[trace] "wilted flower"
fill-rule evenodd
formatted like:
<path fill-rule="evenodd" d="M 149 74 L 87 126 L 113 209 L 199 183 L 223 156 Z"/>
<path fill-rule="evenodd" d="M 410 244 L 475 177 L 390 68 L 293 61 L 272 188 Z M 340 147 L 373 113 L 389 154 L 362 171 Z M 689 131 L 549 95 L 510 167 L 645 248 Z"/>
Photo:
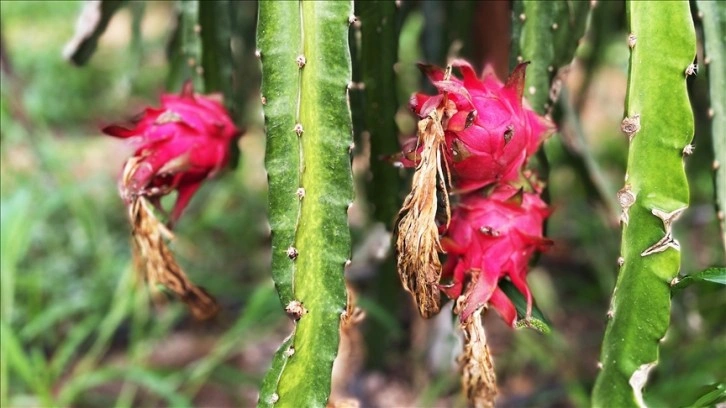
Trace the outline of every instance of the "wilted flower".
<path fill-rule="evenodd" d="M 498 79 L 493 72 L 486 71 L 481 81 L 476 75 L 470 64 L 462 60 L 456 60 L 451 65 L 459 69 L 463 79 L 448 75 L 445 70 L 432 66 L 421 66 L 440 94 L 430 96 L 418 93 L 410 98 L 410 108 L 421 118 L 427 117 L 432 110 L 445 103 L 445 115 L 442 119 L 445 135 L 445 157 L 455 176 L 457 190 L 470 191 L 498 182 L 507 182 L 517 179 L 528 157 L 534 154 L 543 140 L 554 128 L 550 122 L 525 106 L 522 101 L 526 64 L 517 66 L 505 84 Z M 410 167 L 416 162 L 418 153 L 416 144 L 409 142 L 404 148 L 402 163 Z"/>
<path fill-rule="evenodd" d="M 499 279 L 507 277 L 526 297 L 528 304 L 527 315 L 531 312 L 532 297 L 526 282 L 528 263 L 535 251 L 545 249 L 550 242 L 542 237 L 544 220 L 549 214 L 546 205 L 537 192 L 527 192 L 508 184 L 498 184 L 488 193 L 474 193 L 463 197 L 461 203 L 455 208 L 449 228 L 441 243 L 448 256 L 442 275 L 442 279 L 450 279 L 449 283 L 440 287 L 450 297 L 456 299 L 461 295 L 465 296 L 460 314 L 461 321 L 466 320 L 471 313 L 488 303 L 494 307 L 508 324 L 513 325 L 516 319 L 516 313 L 512 303 L 498 287 Z"/>
<path fill-rule="evenodd" d="M 103 132 L 112 136 L 129 139 L 137 147 L 134 155 L 126 164 L 127 168 L 120 186 L 122 196 L 129 204 L 134 197 L 145 196 L 158 206 L 160 197 L 177 189 L 178 195 L 170 216 L 170 223 L 178 220 L 190 200 L 205 179 L 212 176 L 227 164 L 230 156 L 229 149 L 231 143 L 240 133 L 222 104 L 220 97 L 194 94 L 192 85 L 189 81 L 184 87 L 180 95 L 162 94 L 160 108 L 147 108 L 143 113 L 133 128 L 129 129 L 114 125 L 103 128 Z"/>

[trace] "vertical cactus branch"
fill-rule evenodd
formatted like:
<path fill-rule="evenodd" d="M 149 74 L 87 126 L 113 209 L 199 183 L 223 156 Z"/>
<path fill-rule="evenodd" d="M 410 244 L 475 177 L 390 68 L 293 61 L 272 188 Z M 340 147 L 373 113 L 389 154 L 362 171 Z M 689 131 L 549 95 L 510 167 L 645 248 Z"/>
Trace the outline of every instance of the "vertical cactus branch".
<path fill-rule="evenodd" d="M 625 185 L 618 195 L 623 211 L 623 228 L 619 274 L 608 314 L 610 320 L 605 334 L 601 357 L 601 371 L 596 382 L 593 394 L 593 405 L 597 407 L 613 407 L 644 406 L 642 391 L 650 369 L 657 363 L 659 342 L 664 336 L 669 325 L 671 282 L 678 274 L 680 261 L 680 248 L 672 233 L 672 224 L 688 206 L 689 192 L 682 155 L 693 136 L 694 122 L 686 87 L 686 76 L 695 56 L 696 46 L 695 31 L 687 1 L 659 2 L 628 1 L 626 5 L 630 30 L 628 44 L 631 49 L 625 118 L 621 129 L 629 138 L 630 144 Z"/>
<path fill-rule="evenodd" d="M 389 1 L 358 2 L 357 15 L 361 22 L 362 39 L 361 44 L 361 72 L 363 81 L 365 100 L 365 129 L 370 137 L 370 166 L 372 178 L 367 187 L 369 199 L 374 206 L 373 213 L 375 219 L 390 228 L 400 205 L 400 178 L 396 169 L 386 163 L 380 162 L 383 156 L 399 149 L 396 124 L 394 118 L 398 107 L 396 93 L 394 66 L 397 60 L 398 46 L 398 37 L 395 23 L 396 5 Z"/>
<path fill-rule="evenodd" d="M 272 229 L 273 275 L 282 303 L 296 323 L 291 339 L 284 343 L 275 358 L 275 363 L 264 381 L 259 406 L 325 407 L 330 392 L 332 365 L 338 349 L 340 316 L 345 311 L 346 295 L 343 272 L 350 253 L 350 235 L 347 223 L 347 210 L 352 202 L 352 180 L 350 160 L 352 128 L 346 90 L 351 78 L 351 65 L 348 44 L 348 29 L 353 10 L 351 2 L 288 2 L 264 1 L 259 4 L 258 27 L 258 52 L 261 58 L 263 75 L 262 94 L 267 130 L 266 166 L 268 171 L 270 224 Z"/>
<path fill-rule="evenodd" d="M 231 6 L 229 0 L 216 0 L 211 2 L 207 1 L 199 3 L 198 17 L 199 21 L 199 35 L 202 43 L 201 56 L 202 75 L 204 80 L 205 92 L 219 92 L 223 93 L 227 107 L 232 108 L 233 99 L 232 74 L 231 35 Z"/>
<path fill-rule="evenodd" d="M 580 38 L 583 36 L 589 11 L 592 6 L 590 2 L 557 0 L 553 1 L 525 0 L 514 1 L 512 23 L 512 51 L 510 55 L 510 69 L 524 61 L 532 62 L 527 71 L 525 90 L 526 97 L 538 113 L 547 113 L 557 96 L 559 87 L 559 77 L 566 73 L 566 68 L 572 60 Z"/>
<path fill-rule="evenodd" d="M 709 116 L 712 120 L 711 131 L 715 156 L 714 169 L 717 216 L 721 231 L 722 244 L 726 253 L 726 4 L 712 1 L 698 0 L 697 4 L 703 25 L 704 37 L 705 58 L 704 63 L 707 67 L 707 71 L 709 82 L 711 106 L 709 112 Z"/>
<path fill-rule="evenodd" d="M 202 51 L 201 26 L 199 22 L 199 0 L 182 0 L 177 3 L 178 9 L 178 16 L 177 27 L 169 47 L 170 58 L 170 71 L 167 84 L 168 89 L 180 89 L 185 81 L 191 78 L 196 92 L 205 92 L 204 71 L 202 64 Z"/>
<path fill-rule="evenodd" d="M 365 111 L 363 134 L 368 136 L 370 144 L 370 178 L 366 185 L 366 193 L 371 206 L 374 220 L 384 224 L 389 233 L 401 202 L 400 195 L 402 181 L 397 169 L 381 160 L 383 156 L 399 149 L 396 124 L 394 118 L 398 107 L 397 100 L 394 67 L 398 54 L 398 31 L 396 27 L 396 4 L 390 1 L 369 1 L 356 3 L 356 14 L 361 24 L 360 68 L 365 99 Z M 389 257 L 382 266 L 375 283 L 375 301 L 388 311 L 394 311 L 400 300 L 396 295 L 398 283 L 394 269 L 393 257 Z M 371 356 L 381 356 L 389 345 L 390 335 L 380 322 L 372 320 L 369 325 L 367 342 Z M 382 359 L 371 359 L 382 363 Z"/>

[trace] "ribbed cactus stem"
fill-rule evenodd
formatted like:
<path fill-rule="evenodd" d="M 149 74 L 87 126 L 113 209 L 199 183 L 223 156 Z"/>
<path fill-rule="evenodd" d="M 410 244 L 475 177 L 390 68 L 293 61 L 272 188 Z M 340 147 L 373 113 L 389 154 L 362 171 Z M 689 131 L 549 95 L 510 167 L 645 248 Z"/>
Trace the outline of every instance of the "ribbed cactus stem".
<path fill-rule="evenodd" d="M 706 66 L 709 83 L 710 103 L 708 115 L 711 120 L 711 133 L 715 157 L 713 165 L 717 217 L 721 231 L 723 250 L 726 255 L 726 5 L 720 2 L 697 0 L 697 4 L 703 25 L 705 57 L 703 62 Z"/>
<path fill-rule="evenodd" d="M 510 56 L 510 69 L 525 61 L 531 62 L 527 69 L 525 96 L 536 112 L 543 114 L 550 110 L 553 102 L 557 99 L 561 80 L 574 56 L 575 51 L 584 33 L 589 13 L 593 3 L 585 1 L 566 1 L 516 0 L 513 5 L 512 24 L 513 33 L 512 40 L 513 47 Z"/>
<path fill-rule="evenodd" d="M 324 407 L 330 393 L 332 365 L 338 350 L 340 317 L 347 307 L 343 272 L 350 255 L 350 235 L 347 223 L 347 211 L 352 202 L 352 181 L 350 155 L 352 144 L 352 124 L 347 99 L 347 88 L 351 78 L 351 65 L 348 44 L 348 30 L 352 14 L 352 2 L 288 2 L 264 1 L 259 4 L 258 27 L 258 54 L 261 59 L 263 76 L 262 98 L 267 130 L 266 164 L 269 184 L 269 214 L 272 233 L 272 260 L 273 276 L 283 307 L 296 322 L 293 333 L 277 352 L 272 367 L 263 382 L 258 405 L 263 406 Z"/>
<path fill-rule="evenodd" d="M 605 334 L 600 362 L 601 370 L 594 388 L 593 405 L 597 407 L 619 407 L 644 406 L 643 390 L 650 370 L 657 364 L 659 344 L 669 326 L 671 283 L 678 274 L 680 263 L 680 247 L 673 234 L 673 224 L 688 206 L 689 192 L 683 161 L 684 150 L 693 139 L 694 121 L 686 87 L 686 79 L 696 52 L 695 30 L 687 1 L 657 2 L 628 1 L 626 5 L 630 30 L 628 42 L 631 51 L 625 113 L 622 129 L 629 140 L 629 151 L 625 185 L 618 194 L 623 213 L 620 270 L 608 313 L 609 322 Z"/>
<path fill-rule="evenodd" d="M 399 170 L 383 160 L 384 156 L 396 151 L 399 147 L 397 135 L 398 131 L 394 118 L 398 108 L 394 67 L 398 56 L 398 40 L 399 34 L 396 28 L 397 7 L 392 1 L 369 1 L 356 3 L 356 13 L 360 29 L 360 60 L 357 65 L 362 81 L 358 87 L 362 88 L 365 104 L 359 111 L 363 113 L 362 124 L 362 139 L 369 142 L 370 150 L 370 177 L 367 177 L 366 190 L 367 201 L 371 204 L 371 212 L 375 222 L 382 223 L 386 231 L 390 233 L 393 227 L 393 222 L 401 202 L 400 194 L 402 183 Z M 380 266 L 371 292 L 376 303 L 386 310 L 395 310 L 401 302 L 401 298 L 397 296 L 399 286 L 395 271 L 393 257 L 389 256 Z M 382 322 L 373 319 L 367 324 L 366 341 L 370 355 L 382 356 L 390 348 L 392 335 Z M 385 359 L 371 358 L 370 363 L 385 364 Z"/>
<path fill-rule="evenodd" d="M 179 4 L 180 11 L 181 49 L 181 53 L 184 63 L 186 63 L 190 71 L 190 77 L 193 81 L 194 87 L 197 92 L 205 92 L 204 73 L 204 69 L 202 63 L 202 53 L 201 26 L 199 23 L 199 10 L 200 2 L 197 0 L 182 0 Z"/>

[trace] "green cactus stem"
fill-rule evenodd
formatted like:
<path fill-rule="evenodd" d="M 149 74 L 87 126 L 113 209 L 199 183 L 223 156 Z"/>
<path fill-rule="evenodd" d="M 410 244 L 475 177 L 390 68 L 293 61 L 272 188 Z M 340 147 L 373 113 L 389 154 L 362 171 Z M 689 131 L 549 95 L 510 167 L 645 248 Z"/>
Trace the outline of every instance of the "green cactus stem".
<path fill-rule="evenodd" d="M 695 30 L 687 1 L 657 2 L 628 1 L 626 5 L 630 30 L 628 41 L 631 51 L 625 113 L 622 129 L 630 141 L 625 185 L 618 195 L 623 212 L 620 270 L 608 313 L 609 322 L 605 334 L 600 363 L 602 369 L 597 379 L 593 394 L 593 405 L 597 407 L 620 407 L 643 406 L 643 389 L 649 372 L 657 362 L 659 341 L 664 337 L 669 324 L 671 283 L 678 274 L 680 262 L 680 250 L 671 226 L 688 206 L 689 190 L 683 163 L 684 151 L 691 141 L 694 133 L 694 121 L 686 87 L 686 76 L 691 73 L 696 50 Z"/>
<path fill-rule="evenodd" d="M 205 92 L 204 69 L 202 62 L 202 39 L 200 34 L 202 30 L 199 19 L 199 0 L 182 0 L 177 3 L 178 15 L 177 26 L 169 46 L 170 72 L 167 81 L 167 89 L 174 90 L 180 89 L 185 82 L 191 79 L 196 92 Z"/>
<path fill-rule="evenodd" d="M 398 170 L 383 160 L 384 156 L 398 150 L 397 128 L 394 118 L 398 109 L 394 68 L 398 55 L 398 31 L 396 27 L 397 6 L 391 1 L 369 1 L 356 3 L 356 14 L 361 26 L 359 67 L 361 76 L 364 96 L 364 117 L 362 121 L 362 132 L 367 138 L 370 144 L 370 175 L 366 184 L 366 194 L 372 206 L 372 216 L 375 221 L 383 224 L 389 233 L 392 229 L 393 222 L 401 203 L 400 191 L 403 183 Z M 373 295 L 377 304 L 386 310 L 393 311 L 400 305 L 401 299 L 398 295 L 399 287 L 393 259 L 390 255 L 381 265 L 374 286 Z M 380 320 L 370 320 L 366 334 L 366 340 L 371 356 L 382 356 L 390 346 L 392 334 Z M 382 364 L 385 359 L 369 359 Z"/>
<path fill-rule="evenodd" d="M 704 64 L 707 68 L 711 105 L 709 112 L 711 120 L 711 133 L 715 158 L 714 164 L 715 190 L 717 216 L 721 232 L 723 248 L 726 254 L 726 99 L 726 4 L 720 2 L 697 0 L 697 4 L 703 25 L 705 55 Z"/>
<path fill-rule="evenodd" d="M 288 314 L 296 321 L 293 333 L 277 352 L 273 365 L 264 380 L 258 406 L 324 407 L 330 394 L 332 365 L 338 350 L 340 317 L 346 308 L 346 292 L 343 273 L 351 251 L 350 234 L 347 222 L 347 210 L 352 202 L 352 179 L 350 157 L 352 138 L 351 116 L 347 101 L 347 87 L 351 80 L 351 63 L 348 45 L 348 31 L 353 12 L 352 2 L 292 2 L 262 1 L 259 5 L 257 37 L 258 51 L 262 64 L 262 97 L 267 133 L 266 162 L 269 185 L 269 215 L 272 234 L 272 260 L 273 276 L 280 299 Z"/>
<path fill-rule="evenodd" d="M 510 55 L 510 69 L 524 61 L 529 61 L 525 86 L 525 95 L 535 111 L 541 114 L 548 113 L 557 97 L 559 84 L 558 78 L 563 75 L 574 56 L 575 51 L 585 31 L 586 25 L 592 2 L 559 0 L 551 1 L 529 0 L 518 0 L 513 3 L 512 26 L 512 51 Z"/>
<path fill-rule="evenodd" d="M 233 97 L 232 76 L 233 68 L 232 63 L 231 40 L 232 33 L 231 26 L 231 12 L 232 8 L 229 0 L 216 0 L 199 2 L 199 34 L 202 44 L 201 61 L 205 92 L 222 92 L 228 108 L 233 108 Z"/>

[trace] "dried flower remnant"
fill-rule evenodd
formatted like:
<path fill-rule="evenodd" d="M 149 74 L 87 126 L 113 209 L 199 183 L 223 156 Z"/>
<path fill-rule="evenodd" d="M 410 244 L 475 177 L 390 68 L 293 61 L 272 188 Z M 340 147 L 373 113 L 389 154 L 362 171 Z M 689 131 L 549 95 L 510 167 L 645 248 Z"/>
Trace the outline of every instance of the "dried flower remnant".
<path fill-rule="evenodd" d="M 429 117 L 420 121 L 418 125 L 419 142 L 423 148 L 413 179 L 412 190 L 406 198 L 400 211 L 396 226 L 396 251 L 397 269 L 405 290 L 412 294 L 422 316 L 429 317 L 437 313 L 440 308 L 440 296 L 438 285 L 441 273 L 439 230 L 436 220 L 437 207 L 437 185 L 441 186 L 445 200 L 449 199 L 441 160 L 444 135 L 440 119 L 443 109 L 439 108 L 430 113 Z M 448 201 L 445 201 L 446 211 L 449 214 Z"/>
<path fill-rule="evenodd" d="M 462 386 L 470 406 L 477 408 L 494 408 L 494 401 L 497 394 L 496 377 L 492 356 L 487 341 L 482 319 L 483 309 L 479 309 L 468 317 L 461 325 L 464 339 L 464 346 L 463 351 L 459 358 L 462 370 Z"/>
<path fill-rule="evenodd" d="M 152 290 L 157 294 L 156 299 L 161 299 L 157 290 L 159 284 L 174 293 L 188 306 L 194 317 L 200 320 L 206 320 L 216 315 L 219 309 L 215 299 L 202 288 L 195 285 L 190 281 L 183 270 L 177 263 L 165 241 L 173 239 L 173 235 L 154 215 L 145 198 L 141 197 L 135 197 L 129 207 L 129 218 L 132 224 L 132 237 L 134 260 L 137 269 L 142 275 Z"/>
<path fill-rule="evenodd" d="M 136 147 L 135 154 L 126 161 L 119 185 L 121 196 L 127 204 L 132 231 L 134 258 L 138 270 L 154 290 L 159 284 L 171 291 L 187 304 L 195 317 L 199 319 L 213 318 L 219 307 L 209 294 L 189 281 L 184 272 L 178 265 L 166 243 L 173 238 L 171 231 L 159 220 L 148 204 L 152 204 L 161 214 L 168 215 L 161 205 L 162 197 L 176 190 L 178 194 L 174 205 L 168 216 L 169 228 L 177 221 L 202 182 L 224 167 L 229 160 L 229 145 L 240 133 L 216 96 L 195 95 L 190 82 L 185 85 L 180 96 L 167 94 L 161 96 L 162 108 L 147 108 L 131 129 L 113 125 L 103 129 L 105 134 L 130 140 Z"/>

